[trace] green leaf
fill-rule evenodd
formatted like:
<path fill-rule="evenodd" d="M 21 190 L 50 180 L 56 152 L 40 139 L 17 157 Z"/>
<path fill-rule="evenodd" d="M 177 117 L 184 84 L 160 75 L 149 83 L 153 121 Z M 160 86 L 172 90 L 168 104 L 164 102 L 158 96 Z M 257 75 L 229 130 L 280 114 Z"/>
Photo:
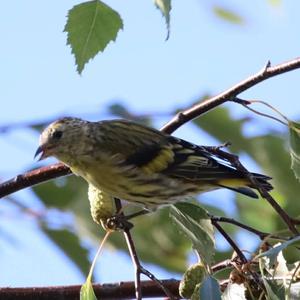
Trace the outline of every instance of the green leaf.
<path fill-rule="evenodd" d="M 198 299 L 213 300 L 221 300 L 221 296 L 220 287 L 218 282 L 215 278 L 211 276 L 207 276 L 202 283 L 200 289 L 200 298 Z"/>
<path fill-rule="evenodd" d="M 300 236 L 298 236 L 294 238 L 279 245 L 269 250 L 262 253 L 261 253 L 255 257 L 256 259 L 261 258 L 266 256 L 269 257 L 271 266 L 274 265 L 276 259 L 279 253 L 290 245 L 298 241 L 300 241 Z"/>
<path fill-rule="evenodd" d="M 200 262 L 197 263 L 189 267 L 185 272 L 179 286 L 179 294 L 184 298 L 191 298 L 192 294 L 195 293 L 195 289 L 198 284 L 202 282 L 206 275 L 206 271 L 204 265 Z M 198 292 L 197 290 L 196 293 Z"/>
<path fill-rule="evenodd" d="M 57 230 L 51 229 L 43 225 L 42 229 L 52 241 L 56 243 L 56 244 L 76 265 L 81 271 L 84 275 L 88 274 L 89 269 L 90 265 L 90 262 L 88 258 L 88 250 L 82 246 L 78 236 L 74 233 L 65 229 L 61 229 Z"/>
<path fill-rule="evenodd" d="M 244 137 L 242 131 L 245 120 L 241 119 L 237 120 L 233 120 L 228 109 L 223 107 L 219 107 L 201 116 L 193 121 L 197 126 L 201 128 L 206 132 L 210 134 L 215 138 L 216 138 L 222 143 L 227 142 L 231 142 L 230 150 L 237 152 L 246 149 L 250 147 L 248 139 Z"/>
<path fill-rule="evenodd" d="M 290 155 L 285 147 L 286 142 L 283 138 L 273 135 L 267 135 L 263 136 L 257 137 L 248 140 L 251 144 L 251 146 L 248 150 L 250 154 L 263 169 L 263 173 L 272 177 L 271 183 L 275 188 L 275 193 L 281 194 L 281 197 L 275 198 L 283 208 L 289 213 L 295 215 L 300 214 L 300 202 L 295 197 L 299 192 L 299 183 L 295 177 L 290 167 Z M 277 229 L 282 229 L 282 224 L 277 221 Z"/>
<path fill-rule="evenodd" d="M 97 300 L 97 298 L 94 292 L 93 287 L 91 281 L 91 277 L 88 277 L 86 281 L 82 286 L 80 292 L 80 300 Z"/>
<path fill-rule="evenodd" d="M 215 245 L 213 227 L 210 219 L 207 214 L 206 210 L 199 206 L 191 203 L 178 203 L 171 207 L 171 217 L 181 232 L 183 232 L 192 242 L 194 247 L 199 253 L 204 262 L 210 265 L 212 261 L 215 251 L 214 247 Z"/>
<path fill-rule="evenodd" d="M 265 264 L 265 258 L 260 258 L 259 261 L 259 268 L 261 273 L 261 277 L 265 287 L 267 293 L 266 297 L 267 295 L 266 299 L 271 300 L 276 300 L 285 299 L 284 294 L 284 287 L 282 290 L 282 285 L 278 285 L 275 280 L 268 280 L 264 274 L 264 270 L 267 266 Z"/>
<path fill-rule="evenodd" d="M 240 25 L 244 23 L 244 21 L 241 16 L 240 16 L 234 12 L 228 9 L 224 9 L 223 7 L 215 6 L 213 8 L 214 13 L 220 18 L 228 22 L 235 24 Z"/>
<path fill-rule="evenodd" d="M 40 198 L 43 203 L 49 207 L 54 207 L 58 208 L 65 209 L 69 208 L 75 197 L 81 196 L 82 201 L 86 201 L 88 204 L 87 191 L 87 185 L 82 179 L 75 176 L 65 177 L 56 179 L 42 184 L 41 185 L 37 185 L 32 188 L 33 192 Z"/>
<path fill-rule="evenodd" d="M 119 14 L 104 3 L 98 0 L 86 2 L 75 6 L 68 12 L 68 19 L 64 31 L 68 33 L 67 42 L 71 47 L 76 60 L 77 70 L 79 74 L 83 71 L 85 64 L 99 52 L 104 50 L 107 45 L 110 41 L 115 41 L 118 31 L 123 28 L 123 24 Z"/>
<path fill-rule="evenodd" d="M 285 299 L 283 298 L 279 298 L 277 294 L 279 293 L 278 285 L 274 284 L 272 284 L 273 282 L 269 280 L 267 280 L 263 275 L 263 282 L 266 288 L 267 293 L 268 297 L 267 299 L 272 300 L 276 300 Z"/>
<path fill-rule="evenodd" d="M 295 122 L 289 122 L 290 136 L 290 147 L 291 163 L 291 167 L 294 172 L 295 176 L 299 181 L 300 179 L 300 124 Z"/>
<path fill-rule="evenodd" d="M 150 117 L 146 115 L 140 115 L 132 113 L 124 104 L 116 102 L 108 106 L 109 113 L 125 119 L 132 120 L 144 125 L 148 126 L 152 126 L 152 122 Z"/>
<path fill-rule="evenodd" d="M 148 216 L 139 217 L 134 220 L 134 235 L 136 247 L 142 261 L 147 262 L 154 263 L 173 272 L 182 272 L 186 269 L 187 263 L 187 258 L 190 253 L 190 245 L 185 236 L 178 234 L 178 230 L 174 230 L 174 225 L 170 222 L 169 213 L 172 208 L 166 207 Z M 114 238 L 116 238 L 120 235 L 112 235 L 108 241 L 115 242 Z M 122 242 L 122 247 L 127 252 L 128 252 L 126 244 Z M 160 247 L 151 247 L 156 244 Z M 148 235 L 144 235 L 146 231 Z"/>
<path fill-rule="evenodd" d="M 161 11 L 165 19 L 167 28 L 167 35 L 166 40 L 168 40 L 170 33 L 170 18 L 171 4 L 171 0 L 155 0 L 155 4 L 157 8 Z"/>

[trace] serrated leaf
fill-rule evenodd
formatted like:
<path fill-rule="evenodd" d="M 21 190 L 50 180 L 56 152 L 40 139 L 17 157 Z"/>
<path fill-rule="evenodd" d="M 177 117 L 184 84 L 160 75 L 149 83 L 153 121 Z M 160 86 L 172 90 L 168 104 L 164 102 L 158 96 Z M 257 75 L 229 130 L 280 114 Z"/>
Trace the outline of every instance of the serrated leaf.
<path fill-rule="evenodd" d="M 207 276 L 202 283 L 200 287 L 199 296 L 201 297 L 198 299 L 213 300 L 219 300 L 223 299 L 221 297 L 220 287 L 218 282 L 215 278 L 211 276 Z"/>
<path fill-rule="evenodd" d="M 300 236 L 298 236 L 294 238 L 281 244 L 262 253 L 261 253 L 254 258 L 258 259 L 267 256 L 270 260 L 270 266 L 274 265 L 276 259 L 279 254 L 279 253 L 292 244 L 298 241 L 300 241 Z"/>
<path fill-rule="evenodd" d="M 233 300 L 231 299 L 238 300 L 246 300 L 245 293 L 246 289 L 244 285 L 244 284 L 231 283 L 231 281 L 227 286 L 222 296 L 222 300 Z"/>
<path fill-rule="evenodd" d="M 244 21 L 241 16 L 231 10 L 218 6 L 214 6 L 213 9 L 214 13 L 220 18 L 228 22 L 235 24 L 240 25 L 244 23 Z"/>
<path fill-rule="evenodd" d="M 104 3 L 98 0 L 86 2 L 75 6 L 69 11 L 66 25 L 64 31 L 68 33 L 67 42 L 71 47 L 76 60 L 77 70 L 80 75 L 83 70 L 85 65 L 90 59 L 94 58 L 97 53 L 104 50 L 107 45 L 110 41 L 115 41 L 118 31 L 123 28 L 122 20 L 119 14 L 114 10 Z"/>
<path fill-rule="evenodd" d="M 207 214 L 206 210 L 199 206 L 191 203 L 178 203 L 172 206 L 170 211 L 171 217 L 181 232 L 182 232 L 193 242 L 193 247 L 197 250 L 204 262 L 210 265 L 212 261 L 215 251 L 215 246 L 213 226 L 212 227 L 211 221 Z"/>
<path fill-rule="evenodd" d="M 49 228 L 44 225 L 43 224 L 42 228 L 45 233 L 49 238 L 54 241 L 59 248 L 72 260 L 84 275 L 88 274 L 89 269 L 90 265 L 90 262 L 88 258 L 88 250 L 82 246 L 78 236 L 74 233 L 65 229 L 61 229 L 55 230 Z"/>
<path fill-rule="evenodd" d="M 299 181 L 300 179 L 300 124 L 295 122 L 289 122 L 290 136 L 290 147 L 291 163 L 291 167 L 294 172 L 295 176 Z"/>
<path fill-rule="evenodd" d="M 97 300 L 97 298 L 95 294 L 92 286 L 91 279 L 92 278 L 88 277 L 85 283 L 81 286 L 80 293 L 80 300 Z"/>
<path fill-rule="evenodd" d="M 154 1 L 156 6 L 162 13 L 165 19 L 167 28 L 167 35 L 166 40 L 168 40 L 170 33 L 170 18 L 171 4 L 171 0 L 156 0 Z"/>

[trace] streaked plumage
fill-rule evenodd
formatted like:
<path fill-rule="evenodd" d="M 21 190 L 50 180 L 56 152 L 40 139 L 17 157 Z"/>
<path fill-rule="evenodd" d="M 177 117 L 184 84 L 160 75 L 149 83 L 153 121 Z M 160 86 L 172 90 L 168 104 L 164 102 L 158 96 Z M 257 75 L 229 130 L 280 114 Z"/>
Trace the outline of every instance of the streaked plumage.
<path fill-rule="evenodd" d="M 90 122 L 75 118 L 64 118 L 49 125 L 43 132 L 40 139 L 40 147 L 36 153 L 43 152 L 42 158 L 53 156 L 69 166 L 74 173 L 80 176 L 97 188 L 114 197 L 143 205 L 149 208 L 177 202 L 199 193 L 224 187 L 235 190 L 252 197 L 257 197 L 251 189 L 251 185 L 245 177 L 225 160 L 215 157 L 205 146 L 198 146 L 178 138 L 163 133 L 154 129 L 127 120 L 116 120 L 96 122 Z M 269 190 L 273 188 L 267 181 L 271 178 L 258 174 L 252 174 Z"/>

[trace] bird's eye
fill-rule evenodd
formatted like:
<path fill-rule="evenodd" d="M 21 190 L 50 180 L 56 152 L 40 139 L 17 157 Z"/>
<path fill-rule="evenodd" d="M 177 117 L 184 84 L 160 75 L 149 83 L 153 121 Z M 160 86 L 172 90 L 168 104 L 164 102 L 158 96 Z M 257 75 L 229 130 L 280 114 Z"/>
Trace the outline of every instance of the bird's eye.
<path fill-rule="evenodd" d="M 60 131 L 56 130 L 58 131 L 54 131 L 52 135 L 53 138 L 56 139 L 60 139 L 62 137 L 63 133 L 64 132 Z"/>

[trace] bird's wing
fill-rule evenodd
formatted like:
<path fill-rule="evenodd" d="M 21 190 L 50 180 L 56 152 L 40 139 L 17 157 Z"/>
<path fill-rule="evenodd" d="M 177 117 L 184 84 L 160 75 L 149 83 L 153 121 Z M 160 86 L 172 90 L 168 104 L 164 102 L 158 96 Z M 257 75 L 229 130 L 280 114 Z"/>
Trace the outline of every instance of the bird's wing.
<path fill-rule="evenodd" d="M 237 170 L 224 161 L 217 159 L 204 147 L 198 146 L 178 138 L 163 133 L 157 130 L 146 127 L 142 125 L 124 120 L 117 120 L 113 121 L 102 121 L 101 126 L 104 142 L 101 147 L 109 147 L 105 149 L 113 154 L 117 154 L 125 158 L 124 164 L 140 168 L 147 173 L 162 173 L 176 178 L 184 178 L 188 180 L 214 180 L 239 177 Z"/>
<path fill-rule="evenodd" d="M 132 164 L 141 165 L 154 158 L 164 145 L 168 142 L 165 135 L 159 131 L 136 123 L 124 120 L 114 120 L 112 121 L 104 121 L 100 122 L 101 134 L 100 140 L 98 146 L 102 148 L 102 150 L 109 152 L 112 154 L 118 154 L 129 159 Z M 95 130 L 99 130 L 99 126 L 96 122 Z"/>
<path fill-rule="evenodd" d="M 239 178 L 240 176 L 239 172 L 225 160 L 218 159 L 210 152 L 204 147 L 195 145 L 180 139 L 170 137 L 170 141 L 173 149 L 174 155 L 174 161 L 163 172 L 171 176 L 184 178 L 188 180 L 200 180 L 217 181 L 222 179 Z"/>

